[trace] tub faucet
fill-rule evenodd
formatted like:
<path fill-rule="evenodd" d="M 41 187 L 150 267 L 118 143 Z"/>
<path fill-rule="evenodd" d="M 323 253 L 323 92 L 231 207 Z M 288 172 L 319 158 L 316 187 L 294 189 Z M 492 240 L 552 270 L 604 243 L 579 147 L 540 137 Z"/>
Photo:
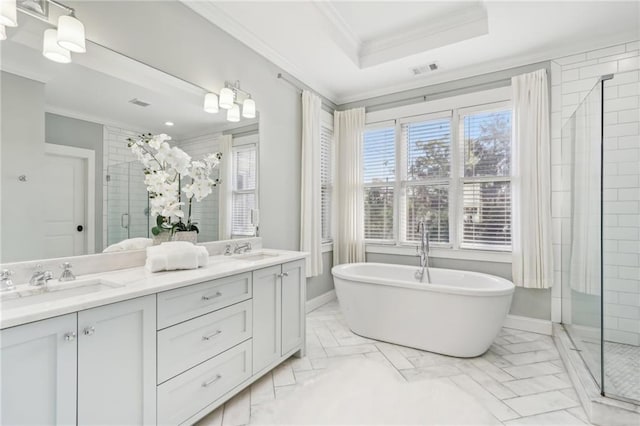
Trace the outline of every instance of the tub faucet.
<path fill-rule="evenodd" d="M 429 268 L 429 232 L 427 231 L 426 222 L 424 221 L 419 221 L 417 228 L 417 232 L 419 232 L 421 237 L 420 246 L 415 248 L 420 259 L 420 270 L 416 271 L 415 276 L 420 282 L 424 282 L 425 273 L 426 271 L 426 282 L 431 284 L 431 280 Z"/>

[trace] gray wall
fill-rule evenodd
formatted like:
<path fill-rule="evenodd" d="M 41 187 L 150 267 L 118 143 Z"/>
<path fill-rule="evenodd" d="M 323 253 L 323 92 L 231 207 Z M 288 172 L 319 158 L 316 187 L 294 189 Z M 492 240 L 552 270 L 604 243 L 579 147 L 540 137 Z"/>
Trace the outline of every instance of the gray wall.
<path fill-rule="evenodd" d="M 75 119 L 54 114 L 45 113 L 45 139 L 46 143 L 63 145 L 92 150 L 95 152 L 95 244 L 95 252 L 100 253 L 103 248 L 103 176 L 103 125 L 81 120 Z"/>
<path fill-rule="evenodd" d="M 550 320 L 551 316 L 551 296 L 550 289 L 540 290 L 517 287 L 511 304 L 510 314 L 546 320 Z M 512 280 L 511 263 L 486 262 L 454 259 L 436 258 L 431 258 L 430 263 L 431 267 L 440 268 L 464 270 L 485 273 L 505 278 L 509 280 Z M 392 263 L 419 266 L 418 256 L 397 255 L 393 255 L 373 253 L 367 253 L 366 260 L 369 262 Z"/>
<path fill-rule="evenodd" d="M 265 247 L 297 250 L 299 246 L 300 207 L 301 97 L 293 87 L 276 78 L 280 69 L 264 58 L 180 3 L 174 1 L 142 2 L 70 1 L 69 5 L 75 8 L 86 27 L 87 38 L 164 71 L 218 93 L 225 81 L 240 81 L 243 89 L 251 92 L 260 113 L 260 201 L 261 234 Z"/>
<path fill-rule="evenodd" d="M 0 259 L 2 263 L 43 257 L 43 239 L 44 227 L 42 217 L 47 212 L 40 199 L 40 187 L 46 178 L 41 171 L 44 160 L 44 84 L 8 73 L 2 71 L 0 81 L 0 108 L 2 120 L 0 135 L 1 179 Z M 21 182 L 17 179 L 21 175 L 26 175 L 26 182 Z"/>
<path fill-rule="evenodd" d="M 333 266 L 333 252 L 325 252 L 323 255 L 323 273 L 316 277 L 309 278 L 307 281 L 307 301 L 334 289 L 333 276 L 332 278 L 331 270 Z"/>

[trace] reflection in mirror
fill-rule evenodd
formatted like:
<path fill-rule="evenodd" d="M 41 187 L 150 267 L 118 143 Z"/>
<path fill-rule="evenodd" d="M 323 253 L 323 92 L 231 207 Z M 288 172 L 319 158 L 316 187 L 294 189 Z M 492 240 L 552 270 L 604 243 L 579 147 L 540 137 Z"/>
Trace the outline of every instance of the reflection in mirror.
<path fill-rule="evenodd" d="M 1 50 L 1 114 L 2 210 L 0 262 L 8 262 L 97 253 L 128 238 L 149 237 L 156 220 L 150 216 L 148 194 L 144 183 L 143 167 L 127 146 L 127 139 L 145 133 L 166 133 L 172 137 L 171 145 L 181 148 L 195 160 L 218 151 L 224 152 L 224 159 L 211 177 L 223 180 L 210 196 L 192 205 L 192 217 L 199 229 L 198 242 L 257 235 L 259 120 L 241 117 L 240 122 L 228 122 L 224 108 L 217 114 L 206 113 L 203 108 L 206 90 L 88 41 L 87 54 L 74 56 L 71 64 L 56 64 L 44 58 L 41 52 L 42 34 L 48 25 L 33 18 L 21 15 L 21 26 L 9 30 Z"/>

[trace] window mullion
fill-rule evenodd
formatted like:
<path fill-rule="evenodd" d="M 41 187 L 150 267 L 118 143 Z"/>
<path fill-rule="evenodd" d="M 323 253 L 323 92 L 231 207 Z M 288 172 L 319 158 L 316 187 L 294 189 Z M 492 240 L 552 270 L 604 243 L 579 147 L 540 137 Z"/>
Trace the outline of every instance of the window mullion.
<path fill-rule="evenodd" d="M 394 199 L 394 236 L 396 245 L 400 245 L 405 240 L 406 194 L 405 188 L 406 174 L 406 144 L 402 136 L 402 125 L 399 120 L 395 120 L 395 136 L 396 158 L 396 181 L 394 189 L 395 194 Z"/>
<path fill-rule="evenodd" d="M 462 235 L 462 223 L 460 209 L 462 202 L 462 197 L 460 180 L 462 168 L 462 143 L 460 142 L 462 133 L 460 126 L 459 114 L 457 109 L 452 110 L 451 127 L 452 134 L 451 159 L 452 162 L 451 167 L 449 185 L 449 215 L 450 243 L 453 249 L 460 249 L 460 235 Z"/>

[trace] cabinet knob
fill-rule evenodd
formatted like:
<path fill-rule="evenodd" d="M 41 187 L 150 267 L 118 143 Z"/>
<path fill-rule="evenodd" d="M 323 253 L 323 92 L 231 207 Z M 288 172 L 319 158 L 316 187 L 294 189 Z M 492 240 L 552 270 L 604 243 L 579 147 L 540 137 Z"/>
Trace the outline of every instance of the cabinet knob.
<path fill-rule="evenodd" d="M 83 330 L 83 334 L 87 336 L 93 335 L 95 333 L 95 329 L 92 325 L 91 327 L 87 327 Z"/>
<path fill-rule="evenodd" d="M 285 272 L 278 274 L 278 277 L 283 278 L 283 277 L 287 277 L 289 276 L 288 272 Z"/>
<path fill-rule="evenodd" d="M 68 332 L 64 334 L 64 340 L 67 341 L 74 341 L 76 338 L 76 332 Z"/>

